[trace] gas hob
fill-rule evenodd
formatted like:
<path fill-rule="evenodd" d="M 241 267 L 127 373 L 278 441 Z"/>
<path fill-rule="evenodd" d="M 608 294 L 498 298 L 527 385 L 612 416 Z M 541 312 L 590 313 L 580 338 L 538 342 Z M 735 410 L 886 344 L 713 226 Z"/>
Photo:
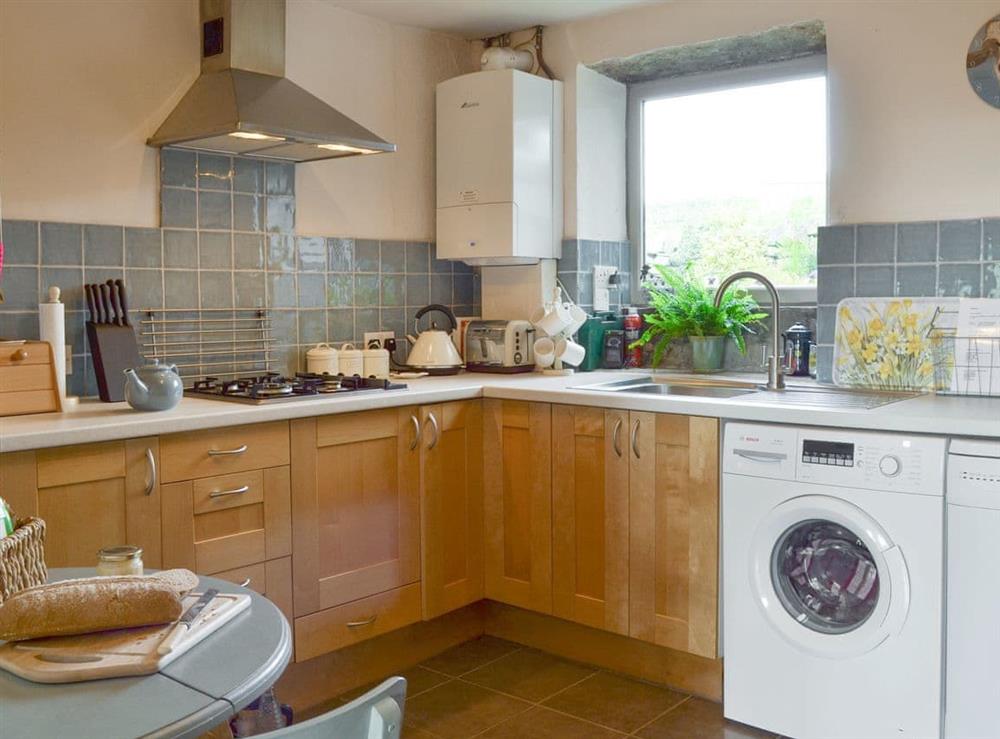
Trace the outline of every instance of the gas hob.
<path fill-rule="evenodd" d="M 370 392 L 406 390 L 407 385 L 370 377 L 300 373 L 292 377 L 285 377 L 277 373 L 267 373 L 263 375 L 232 379 L 208 377 L 195 381 L 191 387 L 185 390 L 186 396 L 252 404 L 266 404 L 285 401 L 329 397 L 334 395 Z"/>

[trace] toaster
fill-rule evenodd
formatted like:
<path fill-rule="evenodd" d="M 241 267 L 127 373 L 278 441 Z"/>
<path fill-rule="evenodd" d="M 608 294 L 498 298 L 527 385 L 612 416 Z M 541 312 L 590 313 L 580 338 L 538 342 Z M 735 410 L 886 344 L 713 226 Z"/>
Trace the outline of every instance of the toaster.
<path fill-rule="evenodd" d="M 530 372 L 534 369 L 533 344 L 534 329 L 528 320 L 477 320 L 469 323 L 464 337 L 466 371 L 504 373 Z"/>

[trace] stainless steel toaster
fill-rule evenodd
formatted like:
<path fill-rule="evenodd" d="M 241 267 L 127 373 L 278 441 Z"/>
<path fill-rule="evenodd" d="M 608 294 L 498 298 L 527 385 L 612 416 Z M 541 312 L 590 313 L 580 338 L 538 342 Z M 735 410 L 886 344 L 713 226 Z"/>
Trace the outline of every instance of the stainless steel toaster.
<path fill-rule="evenodd" d="M 467 371 L 504 373 L 531 372 L 534 367 L 533 347 L 534 330 L 530 322 L 525 320 L 478 320 L 470 322 L 465 335 L 465 362 Z"/>

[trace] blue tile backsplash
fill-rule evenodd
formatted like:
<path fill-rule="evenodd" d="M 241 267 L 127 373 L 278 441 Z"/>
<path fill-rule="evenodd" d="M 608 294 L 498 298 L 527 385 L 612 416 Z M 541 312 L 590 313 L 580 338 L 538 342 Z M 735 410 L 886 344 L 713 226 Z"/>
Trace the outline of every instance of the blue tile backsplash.
<path fill-rule="evenodd" d="M 119 278 L 125 280 L 132 309 L 153 308 L 270 307 L 277 340 L 277 371 L 304 369 L 304 351 L 317 341 L 361 341 L 366 330 L 392 329 L 401 340 L 417 309 L 434 299 L 464 316 L 480 313 L 479 273 L 465 264 L 435 259 L 434 243 L 357 239 L 347 236 L 295 235 L 294 166 L 164 148 L 161 158 L 161 229 L 107 225 L 4 220 L 5 266 L 3 285 L 6 301 L 0 310 L 0 336 L 33 338 L 38 336 L 38 304 L 53 283 L 61 286 L 67 311 L 67 342 L 72 344 L 73 373 L 68 379 L 71 394 L 96 395 L 96 385 L 84 334 L 83 283 Z"/>
<path fill-rule="evenodd" d="M 981 297 L 1000 298 L 1000 218 L 972 219 L 881 224 L 842 225 L 820 228 L 818 240 L 818 372 L 820 381 L 831 381 L 836 304 L 845 297 Z"/>

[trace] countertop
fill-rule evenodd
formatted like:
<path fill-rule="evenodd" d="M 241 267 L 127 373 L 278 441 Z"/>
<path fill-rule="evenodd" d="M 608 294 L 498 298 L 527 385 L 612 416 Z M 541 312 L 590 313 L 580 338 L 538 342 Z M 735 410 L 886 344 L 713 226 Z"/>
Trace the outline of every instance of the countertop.
<path fill-rule="evenodd" d="M 715 417 L 724 419 L 1000 439 L 1000 398 L 980 398 L 925 395 L 866 410 L 775 405 L 759 398 L 751 403 L 740 397 L 720 399 L 702 397 L 629 395 L 576 389 L 577 386 L 651 374 L 640 370 L 629 372 L 596 372 L 559 376 L 537 374 L 503 375 L 464 373 L 454 376 L 406 380 L 406 391 L 370 392 L 319 399 L 313 398 L 257 405 L 185 397 L 175 409 L 163 412 L 138 412 L 123 403 L 102 403 L 95 399 L 84 400 L 68 412 L 0 418 L 0 453 L 100 441 L 158 435 L 209 428 L 410 405 L 436 403 L 481 397 L 546 402 Z"/>

